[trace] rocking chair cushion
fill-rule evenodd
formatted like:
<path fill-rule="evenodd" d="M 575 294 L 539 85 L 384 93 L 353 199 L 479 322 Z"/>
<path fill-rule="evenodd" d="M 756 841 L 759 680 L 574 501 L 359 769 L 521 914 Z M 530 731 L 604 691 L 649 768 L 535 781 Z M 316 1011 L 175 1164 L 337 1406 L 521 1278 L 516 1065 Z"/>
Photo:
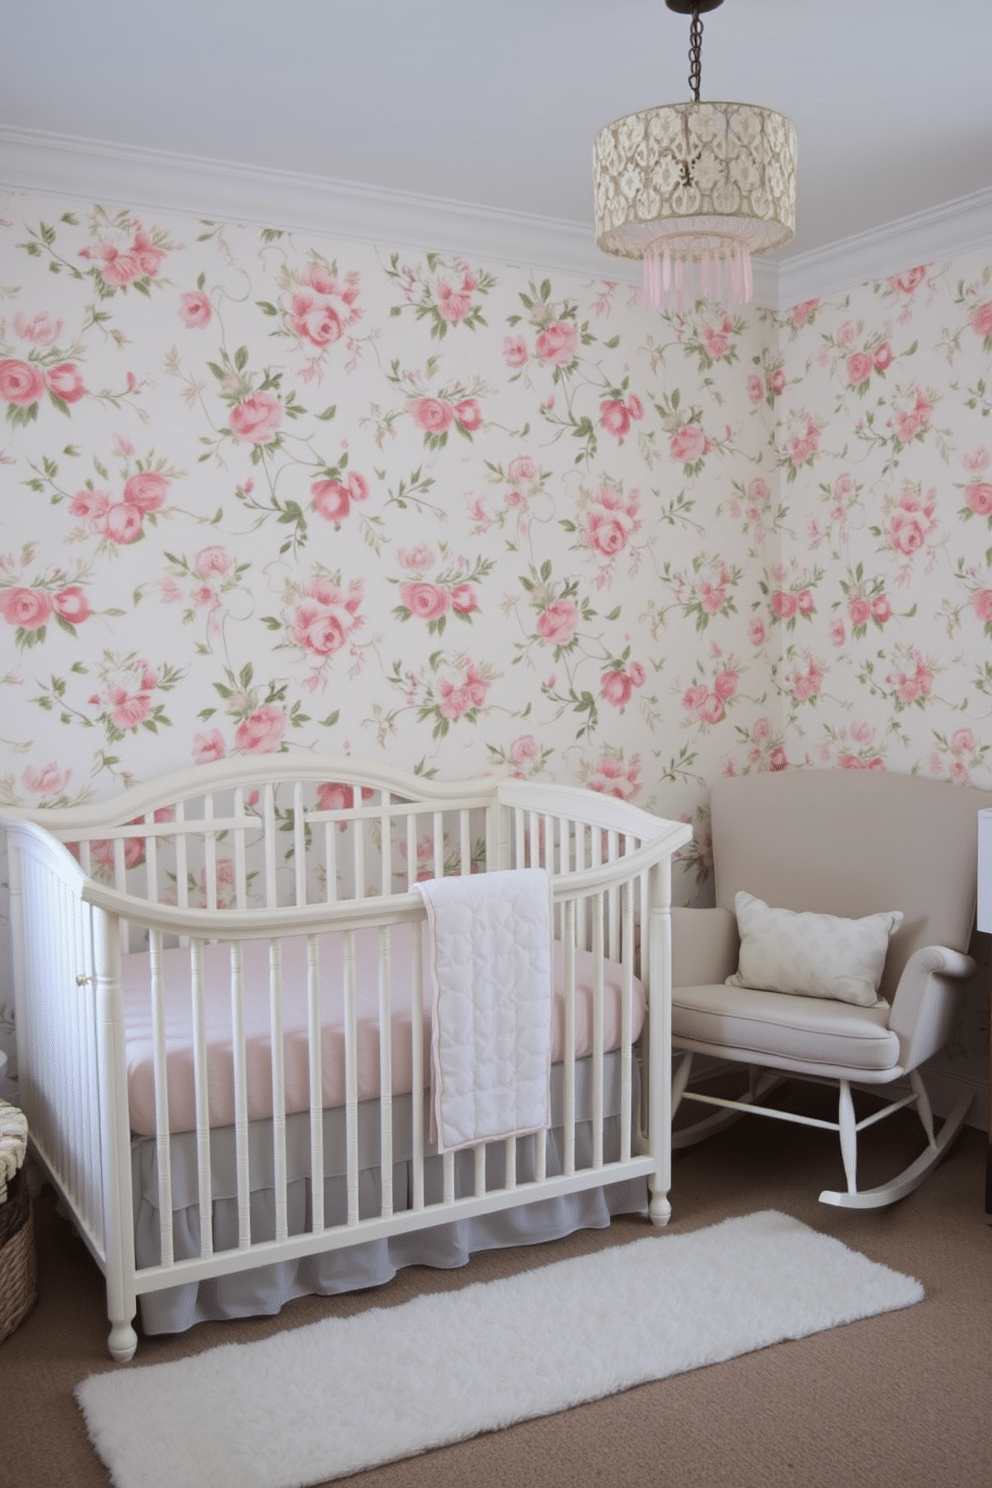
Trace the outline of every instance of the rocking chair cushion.
<path fill-rule="evenodd" d="M 795 997 L 723 983 L 674 989 L 672 1011 L 673 1039 L 678 1047 L 737 1061 L 808 1070 L 863 1072 L 868 1079 L 891 1079 L 900 1067 L 900 1041 L 888 1027 L 889 1005 L 883 999 L 870 1008 L 839 1004 L 835 999 Z"/>
<path fill-rule="evenodd" d="M 800 996 L 834 999 L 867 1008 L 876 1004 L 890 936 L 902 925 L 903 915 L 900 911 L 881 912 L 854 919 L 771 907 L 763 900 L 745 892 L 736 892 L 735 905 L 741 942 L 738 971 L 726 979 L 729 985 Z"/>

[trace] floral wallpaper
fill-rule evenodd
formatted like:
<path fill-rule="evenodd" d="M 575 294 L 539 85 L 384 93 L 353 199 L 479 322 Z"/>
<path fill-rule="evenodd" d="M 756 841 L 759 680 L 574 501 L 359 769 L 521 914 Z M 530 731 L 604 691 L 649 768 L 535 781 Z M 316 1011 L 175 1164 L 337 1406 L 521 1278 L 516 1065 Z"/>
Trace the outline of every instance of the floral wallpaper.
<path fill-rule="evenodd" d="M 0 199 L 0 752 L 0 800 L 17 806 L 83 802 L 186 763 L 287 748 L 344 751 L 447 778 L 491 771 L 580 783 L 696 824 L 676 890 L 682 901 L 707 895 L 706 785 L 716 773 L 799 766 L 912 770 L 992 788 L 992 250 L 924 266 L 780 313 L 699 303 L 688 318 L 645 313 L 630 286 L 432 253 L 20 193 Z M 981 999 L 975 996 L 958 1054 L 974 1061 L 982 1050 Z"/>

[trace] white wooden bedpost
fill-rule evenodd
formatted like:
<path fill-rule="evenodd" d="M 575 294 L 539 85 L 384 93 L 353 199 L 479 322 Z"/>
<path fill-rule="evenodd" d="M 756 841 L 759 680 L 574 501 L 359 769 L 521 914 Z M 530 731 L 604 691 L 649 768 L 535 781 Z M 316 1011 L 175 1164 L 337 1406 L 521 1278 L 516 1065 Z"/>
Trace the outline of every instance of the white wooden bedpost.
<path fill-rule="evenodd" d="M 650 1220 L 657 1226 L 666 1225 L 671 1217 L 671 1205 L 668 1196 L 671 1185 L 671 1133 L 672 1111 L 671 1080 L 671 855 L 651 869 L 650 884 L 648 1055 L 648 1103 L 649 1147 L 657 1165 L 648 1179 Z"/>
<path fill-rule="evenodd" d="M 102 1141 L 104 1242 L 108 1317 L 112 1323 L 107 1346 L 116 1362 L 127 1362 L 134 1356 L 138 1339 L 132 1323 L 137 1309 L 132 1196 L 130 1135 L 124 1041 L 119 918 L 101 909 L 93 907 L 94 961 L 96 984 L 97 1043 Z"/>

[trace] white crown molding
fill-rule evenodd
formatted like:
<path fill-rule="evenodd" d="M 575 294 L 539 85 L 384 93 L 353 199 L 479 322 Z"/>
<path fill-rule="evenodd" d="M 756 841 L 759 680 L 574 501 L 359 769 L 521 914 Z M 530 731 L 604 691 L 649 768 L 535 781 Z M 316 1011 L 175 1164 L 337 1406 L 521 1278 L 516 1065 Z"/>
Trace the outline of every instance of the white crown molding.
<path fill-rule="evenodd" d="M 888 223 L 879 228 L 836 241 L 820 249 L 778 260 L 778 307 L 784 309 L 809 299 L 823 298 L 844 292 L 875 279 L 884 278 L 908 268 L 992 246 L 992 187 Z"/>
<path fill-rule="evenodd" d="M 449 251 L 510 264 L 570 272 L 594 279 L 639 284 L 640 264 L 602 254 L 588 225 L 336 180 L 10 127 L 0 129 L 0 188 L 124 204 L 276 227 L 393 246 Z M 808 299 L 828 297 L 907 267 L 992 245 L 992 187 L 813 251 L 754 262 L 754 303 L 776 311 Z"/>

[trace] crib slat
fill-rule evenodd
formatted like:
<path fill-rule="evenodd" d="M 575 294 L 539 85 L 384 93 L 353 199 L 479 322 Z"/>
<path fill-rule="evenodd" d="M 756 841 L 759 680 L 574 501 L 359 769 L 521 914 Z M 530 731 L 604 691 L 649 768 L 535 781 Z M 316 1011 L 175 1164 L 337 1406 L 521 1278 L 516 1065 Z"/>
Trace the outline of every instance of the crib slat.
<path fill-rule="evenodd" d="M 601 1168 L 603 1163 L 604 1040 L 603 1027 L 604 995 L 604 895 L 597 894 L 594 901 L 592 935 L 593 968 L 592 1039 L 593 1168 Z"/>
<path fill-rule="evenodd" d="M 276 856 L 275 790 L 270 782 L 264 786 L 263 799 L 264 863 L 266 906 L 274 909 L 278 903 Z"/>
<path fill-rule="evenodd" d="M 218 901 L 217 856 L 216 833 L 204 826 L 203 837 L 205 894 L 206 892 L 206 906 L 211 910 L 217 910 Z M 203 800 L 203 810 L 204 824 L 212 820 L 214 813 L 213 793 L 207 793 Z"/>
<path fill-rule="evenodd" d="M 190 960 L 192 1009 L 194 1036 L 194 1077 L 200 1246 L 200 1254 L 205 1257 L 213 1254 L 213 1215 L 209 1093 L 206 1028 L 205 993 L 202 940 L 192 940 L 189 948 Z"/>
<path fill-rule="evenodd" d="M 459 845 L 460 875 L 469 875 L 472 870 L 472 853 L 469 814 L 465 808 L 459 812 L 459 824 L 460 830 Z"/>
<path fill-rule="evenodd" d="M 324 1229 L 324 1170 L 322 1044 L 321 1031 L 322 1025 L 319 988 L 319 941 L 317 935 L 308 935 L 307 941 L 308 1062 L 309 1080 L 311 1207 L 313 1232 L 318 1233 Z"/>
<path fill-rule="evenodd" d="M 166 1036 L 162 955 L 162 932 L 153 929 L 150 933 L 149 961 L 152 1014 L 156 1144 L 161 1256 L 163 1264 L 172 1264 L 174 1257 L 171 1150 L 166 1055 Z"/>
<path fill-rule="evenodd" d="M 418 872 L 417 849 L 417 821 L 415 813 L 411 811 L 406 818 L 406 846 L 407 868 L 407 889 L 411 889 L 417 880 Z"/>
<path fill-rule="evenodd" d="M 294 785 L 293 798 L 293 847 L 295 878 L 295 901 L 298 906 L 304 906 L 307 902 L 306 866 L 307 862 L 306 847 L 306 817 L 302 782 L 297 781 Z"/>
<path fill-rule="evenodd" d="M 563 1117 L 564 1139 L 564 1173 L 570 1176 L 575 1173 L 575 1129 L 576 1073 L 575 1049 L 576 1045 L 575 1009 L 576 995 L 575 920 L 575 900 L 570 898 L 565 905 L 565 922 L 563 931 L 564 953 L 564 1106 Z"/>
<path fill-rule="evenodd" d="M 419 920 L 412 925 L 411 946 L 411 1071 L 412 1161 L 412 1208 L 417 1211 L 423 1210 L 425 1201 L 424 1184 L 424 1095 L 425 1079 L 423 1049 L 423 921 Z"/>
<path fill-rule="evenodd" d="M 388 791 L 382 791 L 382 797 L 383 813 L 380 819 L 381 857 L 381 891 L 384 896 L 392 893 L 392 820 L 388 809 L 391 799 Z"/>
<path fill-rule="evenodd" d="M 391 959 L 391 931 L 387 926 L 379 931 L 379 1007 L 380 1085 L 380 1145 L 381 1213 L 385 1218 L 393 1213 L 392 1171 L 393 1167 L 392 1050 Z"/>
<path fill-rule="evenodd" d="M 247 906 L 247 888 L 248 880 L 246 834 L 245 828 L 242 824 L 234 829 L 235 873 L 235 902 L 238 910 L 243 911 Z M 237 787 L 234 797 L 235 817 L 243 820 L 245 813 L 244 792 L 242 788 Z"/>
<path fill-rule="evenodd" d="M 443 813 L 436 810 L 433 814 L 433 873 L 435 877 L 443 877 L 445 869 Z"/>
<path fill-rule="evenodd" d="M 274 938 L 270 943 L 269 958 L 270 1005 L 270 1047 L 272 1099 L 273 1185 L 275 1212 L 275 1237 L 277 1241 L 284 1240 L 288 1234 L 287 1220 L 286 1096 L 283 1023 L 282 942 Z"/>
<path fill-rule="evenodd" d="M 244 997 L 243 943 L 234 941 L 230 946 L 234 1102 L 235 1112 L 236 1181 L 238 1224 L 238 1248 L 244 1250 L 250 1248 L 250 1187 Z"/>
<path fill-rule="evenodd" d="M 345 1031 L 346 1149 L 347 1224 L 352 1228 L 358 1224 L 359 1214 L 358 1088 L 355 931 L 349 930 L 344 933 L 344 1005 Z"/>
<path fill-rule="evenodd" d="M 633 1091 L 632 1068 L 632 1027 L 636 946 L 635 897 L 641 885 L 639 880 L 625 886 L 623 971 L 622 984 L 621 1027 L 621 1161 L 629 1160 L 632 1149 L 632 1107 Z"/>

